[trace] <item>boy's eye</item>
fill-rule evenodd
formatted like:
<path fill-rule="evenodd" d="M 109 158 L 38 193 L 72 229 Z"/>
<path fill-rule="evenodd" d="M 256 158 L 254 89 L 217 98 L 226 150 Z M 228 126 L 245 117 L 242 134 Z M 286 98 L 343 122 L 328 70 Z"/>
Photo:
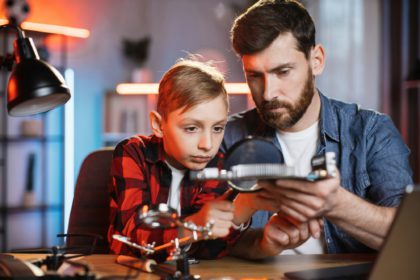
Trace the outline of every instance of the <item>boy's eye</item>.
<path fill-rule="evenodd" d="M 194 126 L 188 126 L 190 127 L 186 127 L 183 129 L 187 132 L 196 132 L 198 128 Z"/>

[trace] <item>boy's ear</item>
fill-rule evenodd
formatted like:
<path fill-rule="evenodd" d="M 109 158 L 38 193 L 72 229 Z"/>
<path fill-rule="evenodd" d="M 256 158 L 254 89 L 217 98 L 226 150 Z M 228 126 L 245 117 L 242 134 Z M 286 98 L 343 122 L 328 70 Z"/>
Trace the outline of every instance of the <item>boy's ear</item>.
<path fill-rule="evenodd" d="M 161 138 L 163 137 L 162 122 L 162 116 L 156 111 L 151 111 L 150 114 L 150 118 L 152 131 L 155 136 Z"/>
<path fill-rule="evenodd" d="M 317 76 L 321 74 L 322 73 L 325 66 L 325 53 L 322 45 L 318 44 L 311 50 L 311 55 L 310 59 L 311 59 L 312 74 L 315 76 Z"/>

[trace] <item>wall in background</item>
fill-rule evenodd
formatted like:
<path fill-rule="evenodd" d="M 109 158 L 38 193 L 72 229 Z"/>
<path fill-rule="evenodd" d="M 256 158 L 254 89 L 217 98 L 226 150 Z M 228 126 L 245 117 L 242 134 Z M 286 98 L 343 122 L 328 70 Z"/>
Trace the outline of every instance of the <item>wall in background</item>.
<path fill-rule="evenodd" d="M 382 55 L 380 44 L 381 37 L 380 20 L 380 0 L 352 0 L 346 1 L 324 0 L 308 0 L 308 7 L 312 13 L 317 27 L 317 42 L 324 44 L 326 55 L 326 67 L 323 74 L 318 78 L 318 88 L 327 95 L 344 101 L 360 103 L 365 108 L 378 110 L 380 106 L 379 98 L 380 88 L 379 72 Z"/>
<path fill-rule="evenodd" d="M 180 57 L 185 57 L 187 53 L 195 53 L 200 50 L 207 49 L 216 50 L 202 52 L 209 54 L 209 58 L 226 60 L 225 66 L 229 81 L 244 81 L 239 61 L 230 49 L 229 37 L 228 33 L 233 16 L 233 12 L 228 5 L 236 1 L 221 1 L 161 0 L 157 1 L 143 0 L 129 0 L 115 1 L 111 0 L 91 1 L 76 0 L 72 1 L 56 0 L 39 0 L 30 2 L 32 6 L 32 17 L 27 20 L 87 28 L 91 31 L 91 36 L 85 40 L 69 40 L 69 47 L 68 66 L 75 70 L 75 93 L 74 97 L 75 107 L 75 174 L 77 174 L 82 161 L 88 153 L 101 146 L 101 136 L 103 124 L 103 97 L 106 92 L 115 88 L 116 83 L 130 81 L 130 66 L 122 55 L 121 48 L 121 42 L 123 38 L 137 39 L 150 34 L 152 38 L 149 61 L 145 64 L 152 72 L 154 81 L 159 81 L 163 73 Z M 53 55 L 51 59 L 57 61 L 61 58 Z"/>
<path fill-rule="evenodd" d="M 106 91 L 114 89 L 117 83 L 130 80 L 130 66 L 121 53 L 121 42 L 123 38 L 137 39 L 151 34 L 150 58 L 145 65 L 152 71 L 154 81 L 158 81 L 164 72 L 180 57 L 184 57 L 188 53 L 202 52 L 214 59 L 225 59 L 223 66 L 226 70 L 228 81 L 243 81 L 240 62 L 230 49 L 229 30 L 235 13 L 231 8 L 231 4 L 247 5 L 248 0 L 225 1 L 169 0 L 126 0 L 116 1 L 110 0 L 92 1 L 76 0 L 70 1 L 58 0 L 29 1 L 32 7 L 32 14 L 30 20 L 88 28 L 92 35 L 86 40 L 73 39 L 69 41 L 69 50 L 68 65 L 75 70 L 75 174 L 77 174 L 82 160 L 88 153 L 101 145 L 103 98 Z M 337 3 L 333 0 L 313 0 L 306 3 L 316 22 L 318 41 L 324 44 L 327 56 L 327 65 L 324 73 L 319 79 L 319 88 L 328 95 L 337 98 L 359 103 L 366 107 L 378 109 L 379 35 L 379 0 L 354 0 Z M 52 56 L 52 60 L 60 58 Z"/>

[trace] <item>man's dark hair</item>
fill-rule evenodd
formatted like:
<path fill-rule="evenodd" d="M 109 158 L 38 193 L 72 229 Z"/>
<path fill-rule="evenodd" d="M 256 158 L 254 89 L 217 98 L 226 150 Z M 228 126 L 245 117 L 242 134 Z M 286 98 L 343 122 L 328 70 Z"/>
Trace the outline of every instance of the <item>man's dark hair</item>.
<path fill-rule="evenodd" d="M 305 54 L 308 59 L 311 49 L 315 44 L 315 25 L 310 15 L 302 4 L 294 0 L 260 0 L 252 6 L 244 13 L 236 18 L 231 30 L 231 34 L 232 44 L 234 49 L 238 55 L 254 54 L 267 48 L 279 35 L 289 32 L 293 35 L 297 43 L 297 49 Z"/>

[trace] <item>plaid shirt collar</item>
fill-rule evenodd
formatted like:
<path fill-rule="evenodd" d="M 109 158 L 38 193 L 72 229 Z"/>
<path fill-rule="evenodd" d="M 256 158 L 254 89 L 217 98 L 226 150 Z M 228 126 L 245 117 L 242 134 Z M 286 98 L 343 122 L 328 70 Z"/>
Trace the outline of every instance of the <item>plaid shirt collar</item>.
<path fill-rule="evenodd" d="M 159 162 L 165 162 L 165 154 L 163 146 L 163 142 L 162 138 L 157 137 L 153 135 L 152 134 L 151 139 L 148 148 L 144 150 L 145 159 L 148 163 L 155 164 Z"/>

